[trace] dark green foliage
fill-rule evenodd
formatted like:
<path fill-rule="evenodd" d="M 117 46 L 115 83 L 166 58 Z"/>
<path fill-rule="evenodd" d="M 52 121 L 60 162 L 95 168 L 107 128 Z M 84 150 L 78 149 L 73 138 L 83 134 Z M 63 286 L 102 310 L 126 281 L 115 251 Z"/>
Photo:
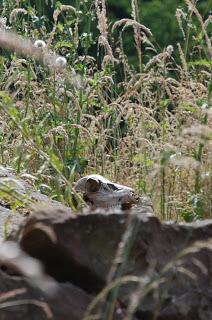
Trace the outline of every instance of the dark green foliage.
<path fill-rule="evenodd" d="M 183 41 L 183 35 L 179 28 L 175 14 L 177 8 L 185 9 L 186 7 L 184 0 L 140 0 L 138 2 L 140 10 L 140 22 L 150 29 L 153 35 L 154 36 L 150 39 L 159 51 L 163 48 L 171 44 L 175 47 L 178 41 Z M 95 55 L 96 51 L 95 41 L 96 42 L 95 34 L 97 34 L 96 29 L 97 22 L 95 18 L 90 15 L 94 6 L 94 0 L 82 1 L 82 2 L 74 0 L 48 1 L 48 5 L 45 1 L 37 0 L 22 0 L 22 7 L 29 9 L 30 6 L 35 7 L 39 15 L 39 19 L 33 22 L 34 27 L 38 28 L 43 25 L 46 16 L 49 20 L 49 27 L 51 27 L 53 9 L 61 4 L 72 5 L 83 12 L 83 19 L 79 30 L 81 34 L 92 32 L 94 37 L 91 39 L 81 39 L 82 46 L 89 47 L 89 54 Z M 108 21 L 116 21 L 125 18 L 131 18 L 131 1 L 127 0 L 106 0 Z M 136 65 L 137 60 L 132 31 L 127 28 L 123 34 L 124 44 L 124 48 L 130 62 L 134 62 Z M 209 14 L 209 10 L 212 6 L 212 0 L 200 0 L 198 3 L 198 9 L 205 20 Z M 200 30 L 199 24 L 189 25 L 185 20 L 185 30 L 185 34 L 190 33 L 190 38 L 193 33 L 193 31 Z M 8 1 L 8 11 L 14 8 L 13 7 L 12 1 Z M 144 52 L 144 60 L 146 55 L 151 53 L 148 52 Z M 59 20 L 63 20 L 63 15 L 61 15 Z M 80 54 L 85 50 L 82 47 Z"/>

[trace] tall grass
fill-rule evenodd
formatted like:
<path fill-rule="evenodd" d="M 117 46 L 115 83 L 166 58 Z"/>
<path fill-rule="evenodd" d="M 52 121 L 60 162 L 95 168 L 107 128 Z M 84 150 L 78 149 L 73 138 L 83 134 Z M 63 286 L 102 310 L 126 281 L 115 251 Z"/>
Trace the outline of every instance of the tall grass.
<path fill-rule="evenodd" d="M 40 38 L 45 41 L 51 53 L 64 56 L 68 62 L 65 68 L 53 68 L 34 56 L 3 52 L 0 61 L 1 82 L 0 87 L 0 159 L 3 166 L 12 166 L 18 174 L 27 172 L 36 177 L 36 187 L 50 196 L 72 206 L 70 194 L 74 181 L 84 174 L 91 173 L 101 173 L 113 180 L 132 186 L 140 193 L 145 192 L 152 197 L 156 213 L 163 219 L 183 219 L 187 221 L 210 217 L 212 213 L 211 143 L 212 135 L 211 125 L 212 119 L 211 107 L 212 93 L 211 70 L 211 41 L 208 29 L 212 18 L 204 21 L 195 5 L 189 0 L 185 0 L 185 8 L 177 10 L 177 17 L 179 24 L 179 32 L 183 32 L 184 42 L 173 48 L 171 44 L 159 52 L 153 44 L 150 30 L 140 23 L 139 18 L 137 1 L 132 1 L 132 19 L 123 19 L 112 24 L 108 19 L 105 1 L 78 3 L 77 7 L 63 6 L 57 2 L 53 8 L 52 24 L 44 15 L 41 1 L 30 2 L 16 1 L 17 7 L 9 0 L 5 0 L 3 4 L 2 17 L 7 17 L 7 23 L 0 23 L 2 28 L 6 27 L 35 41 Z M 138 65 L 131 65 L 125 53 L 124 35 L 126 28 L 132 28 L 132 43 L 138 55 Z M 191 37 L 190 27 L 196 32 Z"/>

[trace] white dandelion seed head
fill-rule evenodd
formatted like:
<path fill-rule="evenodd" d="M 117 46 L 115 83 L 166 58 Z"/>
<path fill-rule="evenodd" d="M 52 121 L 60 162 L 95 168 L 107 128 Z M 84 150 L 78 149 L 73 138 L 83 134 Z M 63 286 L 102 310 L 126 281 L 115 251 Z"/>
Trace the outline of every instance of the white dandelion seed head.
<path fill-rule="evenodd" d="M 173 53 L 174 49 L 172 45 L 168 45 L 166 49 L 169 54 L 171 55 Z"/>
<path fill-rule="evenodd" d="M 203 103 L 201 107 L 202 110 L 206 110 L 209 109 L 209 105 L 207 103 Z"/>
<path fill-rule="evenodd" d="M 57 69 L 62 68 L 67 64 L 67 62 L 66 58 L 65 58 L 61 56 L 61 57 L 56 58 L 55 63 L 56 68 L 59 68 Z"/>
<path fill-rule="evenodd" d="M 7 18 L 5 17 L 0 17 L 0 29 L 7 29 L 8 28 L 6 24 L 7 24 Z"/>
<path fill-rule="evenodd" d="M 176 154 L 172 154 L 170 157 L 170 161 L 172 161 L 176 159 L 177 155 Z"/>
<path fill-rule="evenodd" d="M 37 40 L 34 42 L 34 46 L 38 48 L 45 48 L 46 47 L 46 43 L 42 40 Z"/>

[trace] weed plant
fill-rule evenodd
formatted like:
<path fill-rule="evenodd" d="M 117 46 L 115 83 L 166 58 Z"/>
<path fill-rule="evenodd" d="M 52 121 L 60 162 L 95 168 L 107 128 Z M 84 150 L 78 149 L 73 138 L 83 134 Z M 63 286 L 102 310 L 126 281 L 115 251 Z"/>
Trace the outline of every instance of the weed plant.
<path fill-rule="evenodd" d="M 211 15 L 204 21 L 192 0 L 185 0 L 185 9 L 179 8 L 176 13 L 176 18 L 179 24 L 179 31 L 184 35 L 184 41 L 174 46 L 171 42 L 165 49 L 159 51 L 152 41 L 151 31 L 140 23 L 137 0 L 132 0 L 132 18 L 119 20 L 112 24 L 108 21 L 105 0 L 79 1 L 75 7 L 47 1 L 52 13 L 51 22 L 43 13 L 42 1 L 14 1 L 4 0 L 2 6 L 0 22 L 0 29 L 8 29 L 34 41 L 41 40 L 47 45 L 43 49 L 66 58 L 59 60 L 56 68 L 46 66 L 30 56 L 1 50 L 0 65 L 1 82 L 0 87 L 0 159 L 2 166 L 12 166 L 18 175 L 30 174 L 37 189 L 58 200 L 72 206 L 70 194 L 73 184 L 82 174 L 99 173 L 114 181 L 131 186 L 141 193 L 148 193 L 153 201 L 156 213 L 163 219 L 169 219 L 191 221 L 212 216 L 212 128 L 212 99 L 211 60 L 212 56 L 211 33 Z M 137 54 L 137 65 L 131 65 L 127 56 L 124 37 L 126 28 L 132 29 L 132 42 Z"/>

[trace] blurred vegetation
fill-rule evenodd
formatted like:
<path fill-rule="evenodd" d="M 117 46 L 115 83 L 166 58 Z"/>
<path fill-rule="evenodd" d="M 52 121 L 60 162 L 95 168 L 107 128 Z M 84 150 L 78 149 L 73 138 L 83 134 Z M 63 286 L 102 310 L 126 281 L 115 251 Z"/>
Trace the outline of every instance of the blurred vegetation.
<path fill-rule="evenodd" d="M 139 3 L 140 22 L 149 28 L 152 32 L 154 41 L 161 47 L 167 46 L 168 44 L 175 45 L 178 41 L 182 40 L 182 35 L 180 34 L 176 18 L 175 18 L 176 9 L 179 8 L 185 9 L 185 2 L 182 0 L 140 0 Z M 117 1 L 113 0 L 108 0 L 108 7 L 109 15 L 113 16 L 115 20 L 132 16 L 131 15 L 131 6 L 130 1 L 126 0 Z M 208 16 L 209 12 L 209 8 L 212 8 L 212 1 L 204 0 L 200 0 L 198 3 L 198 8 L 202 15 L 204 19 Z"/>
<path fill-rule="evenodd" d="M 184 0 L 138 0 L 139 11 L 138 21 L 143 24 L 151 30 L 152 34 L 151 41 L 159 51 L 170 44 L 176 47 L 177 42 L 184 40 L 176 18 L 176 10 L 180 8 L 186 12 L 186 5 Z M 94 0 L 85 0 L 81 1 L 75 0 L 50 0 L 46 1 L 40 0 L 25 0 L 20 2 L 22 7 L 28 8 L 31 6 L 36 8 L 40 21 L 37 21 L 37 27 L 43 23 L 45 19 L 45 16 L 48 17 L 49 23 L 49 28 L 51 28 L 52 16 L 54 8 L 60 5 L 60 3 L 73 6 L 86 13 L 81 24 L 80 33 L 89 33 L 91 29 L 95 35 L 95 30 L 91 27 L 96 27 L 96 22 L 94 16 L 92 21 L 91 13 L 94 7 Z M 132 5 L 130 0 L 107 0 L 106 4 L 108 19 L 111 23 L 124 18 L 132 18 Z M 136 52 L 133 43 L 133 36 L 130 30 L 126 29 L 124 32 L 124 48 L 130 62 L 136 65 Z M 191 37 L 197 32 L 201 32 L 201 29 L 195 17 L 194 16 L 189 26 L 188 20 L 192 18 L 187 16 L 183 22 L 183 27 L 185 27 L 185 33 L 189 33 L 189 46 L 192 45 Z M 198 9 L 204 20 L 208 17 L 212 10 L 212 0 L 197 0 Z M 91 45 L 89 49 L 89 54 L 95 55 L 96 51 L 95 40 L 92 47 Z M 209 26 L 208 34 L 212 34 L 212 26 Z M 9 11 L 14 7 L 11 0 L 11 6 L 8 6 Z M 0 3 L 4 2 L 1 0 Z"/>

